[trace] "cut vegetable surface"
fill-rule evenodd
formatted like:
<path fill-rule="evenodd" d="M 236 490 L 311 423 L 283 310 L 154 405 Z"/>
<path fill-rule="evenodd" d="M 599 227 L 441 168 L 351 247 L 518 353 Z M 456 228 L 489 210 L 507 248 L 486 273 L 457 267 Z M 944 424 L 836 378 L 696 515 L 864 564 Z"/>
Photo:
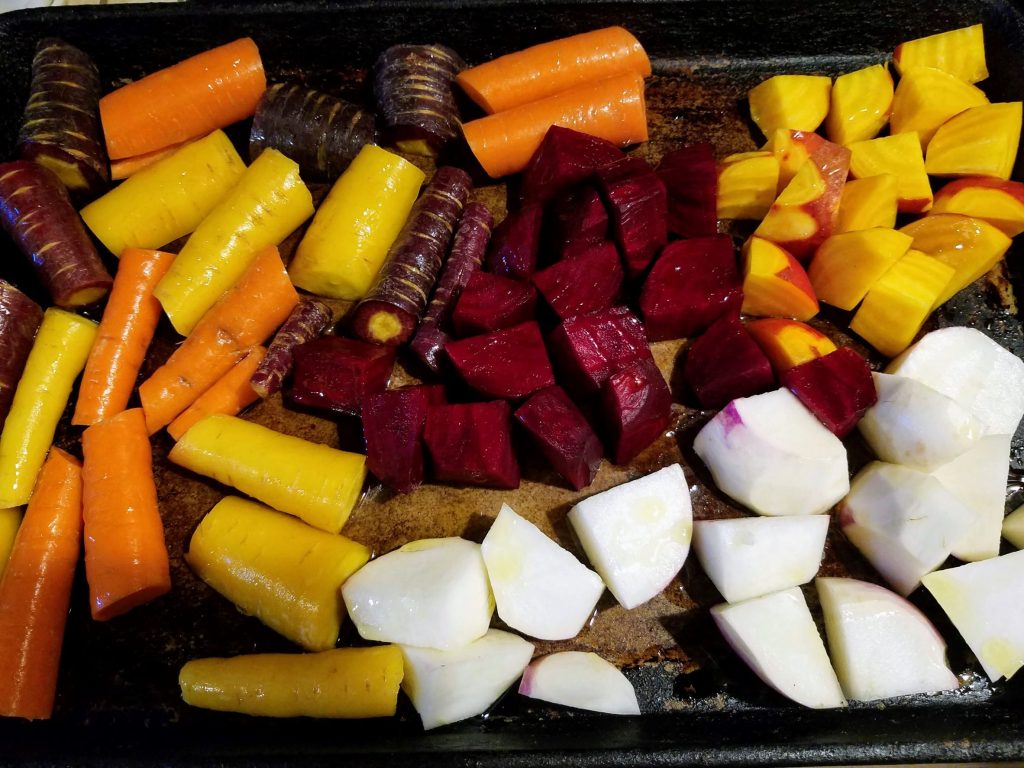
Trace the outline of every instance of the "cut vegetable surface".
<path fill-rule="evenodd" d="M 504 330 L 449 343 L 444 347 L 448 357 L 461 379 L 475 391 L 488 398 L 520 399 L 538 390 L 555 384 L 554 376 L 539 327 L 536 322 L 529 322 Z"/>
<path fill-rule="evenodd" d="M 394 366 L 395 356 L 394 349 L 336 336 L 325 336 L 306 343 L 295 349 L 295 369 L 291 388 L 288 394 L 289 400 L 299 405 L 358 415 L 366 396 L 386 389 Z"/>
<path fill-rule="evenodd" d="M 491 402 L 447 405 L 435 404 L 428 409 L 424 439 L 430 458 L 434 478 L 440 482 L 507 489 L 518 488 L 520 481 L 520 470 L 513 448 L 511 436 L 511 408 L 505 400 Z"/>
<path fill-rule="evenodd" d="M 536 318 L 537 290 L 529 283 L 488 272 L 477 271 L 471 274 L 456 303 L 451 318 L 455 336 L 461 338 L 490 333 L 532 321 Z M 618 265 L 617 251 L 614 255 L 621 282 L 621 269 Z"/>
<path fill-rule="evenodd" d="M 777 75 L 762 82 L 748 93 L 751 117 L 766 137 L 771 137 L 776 129 L 781 128 L 800 131 L 815 131 L 824 120 L 829 111 L 832 82 L 828 76 L 800 75 Z"/>
<path fill-rule="evenodd" d="M 432 386 L 414 386 L 370 394 L 364 401 L 361 414 L 367 453 L 367 466 L 377 479 L 389 487 L 401 493 L 410 493 L 424 480 L 424 459 L 423 436 L 428 406 L 439 397 Z"/>
<path fill-rule="evenodd" d="M 1008 180 L 1017 157 L 1022 124 L 1022 103 L 1018 102 L 986 104 L 969 108 L 940 126 L 928 146 L 925 164 L 928 174 L 940 176 L 980 176 Z"/>
<path fill-rule="evenodd" d="M 242 359 L 208 389 L 167 427 L 168 433 L 177 441 L 191 426 L 206 416 L 215 413 L 225 414 L 235 416 L 259 398 L 249 381 L 267 355 L 267 350 L 259 345 L 250 349 Z"/>
<path fill-rule="evenodd" d="M 640 709 L 633 686 L 620 670 L 594 653 L 568 651 L 546 655 L 530 664 L 524 673 L 518 692 L 527 697 L 575 708 L 618 715 L 640 715 Z"/>
<path fill-rule="evenodd" d="M 893 51 L 893 65 L 901 75 L 909 69 L 916 66 L 933 67 L 949 73 L 971 84 L 986 79 L 989 73 L 986 64 L 983 28 L 982 23 L 946 31 L 901 43 Z"/>
<path fill-rule="evenodd" d="M 831 89 L 829 110 L 826 120 L 826 128 L 829 138 L 834 142 L 845 145 L 856 141 L 873 139 L 887 123 L 893 104 L 893 82 L 887 68 L 878 63 L 837 77 Z"/>
<path fill-rule="evenodd" d="M 280 390 L 284 380 L 291 371 L 295 348 L 316 338 L 325 331 L 332 319 L 332 310 L 326 303 L 315 298 L 303 298 L 295 308 L 275 335 L 264 356 L 252 374 L 251 381 L 252 390 L 260 397 L 265 398 Z"/>
<path fill-rule="evenodd" d="M 555 386 L 537 391 L 521 406 L 515 411 L 515 417 L 529 434 L 551 466 L 577 491 L 591 484 L 596 474 L 603 454 L 601 442 L 583 414 L 561 387 Z"/>

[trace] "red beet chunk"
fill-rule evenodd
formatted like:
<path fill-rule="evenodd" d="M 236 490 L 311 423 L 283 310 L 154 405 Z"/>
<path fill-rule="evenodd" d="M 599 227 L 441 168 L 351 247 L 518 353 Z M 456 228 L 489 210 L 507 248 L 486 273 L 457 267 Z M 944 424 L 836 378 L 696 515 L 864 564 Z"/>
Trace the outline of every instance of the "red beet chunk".
<path fill-rule="evenodd" d="M 518 280 L 528 280 L 536 270 L 543 217 L 543 209 L 538 205 L 531 205 L 510 213 L 494 231 L 487 257 L 487 264 L 490 272 Z"/>
<path fill-rule="evenodd" d="M 448 343 L 445 348 L 451 362 L 462 379 L 475 391 L 487 397 L 507 399 L 519 399 L 556 382 L 539 327 L 536 322 L 527 322 L 514 327 L 488 334 Z"/>
<path fill-rule="evenodd" d="M 534 283 L 548 304 L 559 318 L 563 320 L 612 306 L 618 300 L 624 279 L 624 275 L 617 251 L 613 247 L 592 249 L 573 259 L 561 261 L 535 274 L 533 278 Z"/>
<path fill-rule="evenodd" d="M 729 314 L 719 319 L 691 345 L 684 367 L 684 378 L 704 408 L 719 408 L 736 398 L 754 395 L 770 390 L 776 385 L 770 362 L 736 314 Z"/>
<path fill-rule="evenodd" d="M 608 235 L 609 227 L 609 219 L 607 210 L 603 201 L 596 189 L 588 186 L 570 192 L 564 195 L 551 205 L 548 212 L 552 234 L 551 241 L 552 248 L 563 257 L 567 250 L 578 248 L 582 245 L 587 245 L 604 241 Z"/>
<path fill-rule="evenodd" d="M 576 491 L 589 485 L 596 475 L 603 453 L 601 442 L 587 420 L 561 387 L 554 386 L 542 390 L 531 396 L 514 414 L 532 438 L 550 464 Z"/>
<path fill-rule="evenodd" d="M 851 432 L 865 411 L 877 402 L 877 394 L 868 364 L 864 358 L 853 350 L 843 347 L 823 356 L 789 369 L 780 375 L 781 383 L 793 392 L 810 411 L 831 431 L 839 437 L 844 437 Z"/>
<path fill-rule="evenodd" d="M 383 391 L 387 386 L 395 360 L 395 349 L 339 337 L 322 337 L 295 347 L 294 355 L 294 371 L 290 400 L 299 405 L 358 415 L 366 398 L 373 393 Z"/>
<path fill-rule="evenodd" d="M 667 241 L 667 198 L 665 184 L 641 159 L 631 157 L 620 165 L 599 170 L 598 175 L 608 209 L 613 233 L 624 258 L 629 276 L 633 277 L 643 272 Z"/>
<path fill-rule="evenodd" d="M 507 489 L 519 487 L 520 473 L 513 449 L 510 432 L 511 408 L 504 400 L 491 402 L 448 405 L 432 405 L 428 408 L 423 438 L 429 454 L 435 479 L 442 482 Z"/>
<path fill-rule="evenodd" d="M 619 253 L 617 245 L 612 240 L 604 240 L 594 243 L 590 243 L 579 241 L 568 246 L 562 251 L 562 260 L 569 260 L 578 258 L 589 255 L 596 251 L 606 252 L 614 255 L 619 259 Z"/>
<path fill-rule="evenodd" d="M 738 311 L 742 302 L 742 281 L 738 271 L 732 241 L 726 234 L 673 242 L 662 251 L 646 279 L 640 294 L 639 305 L 649 339 L 656 340 L 692 337 L 702 332 L 720 317 L 731 310 Z"/>
<path fill-rule="evenodd" d="M 663 157 L 656 170 L 667 191 L 668 231 L 685 238 L 711 236 L 717 233 L 717 173 L 713 148 L 710 143 L 700 143 L 670 152 Z"/>
<path fill-rule="evenodd" d="M 602 413 L 612 460 L 617 464 L 626 464 L 660 436 L 667 428 L 671 419 L 671 393 L 660 371 L 651 359 L 639 360 L 609 377 L 603 386 L 601 399 Z"/>
<path fill-rule="evenodd" d="M 367 467 L 383 484 L 400 493 L 408 493 L 423 482 L 424 462 L 422 439 L 428 406 L 431 402 L 430 387 L 416 386 L 373 393 L 367 397 L 362 408 L 363 431 L 367 450 Z"/>
<path fill-rule="evenodd" d="M 452 318 L 455 334 L 460 338 L 501 330 L 534 319 L 536 315 L 536 291 L 531 284 L 489 273 L 475 272 L 460 295 L 455 306 Z"/>
<path fill-rule="evenodd" d="M 567 320 L 552 332 L 549 340 L 552 350 L 552 356 L 558 365 L 560 381 L 572 391 L 584 395 L 598 392 L 605 381 L 614 373 L 638 360 L 652 358 L 642 323 L 629 309 L 620 306 Z"/>
<path fill-rule="evenodd" d="M 596 169 L 619 160 L 623 155 L 620 149 L 608 141 L 566 128 L 551 126 L 523 174 L 520 191 L 520 201 L 545 203 L 569 188 L 593 175 Z"/>

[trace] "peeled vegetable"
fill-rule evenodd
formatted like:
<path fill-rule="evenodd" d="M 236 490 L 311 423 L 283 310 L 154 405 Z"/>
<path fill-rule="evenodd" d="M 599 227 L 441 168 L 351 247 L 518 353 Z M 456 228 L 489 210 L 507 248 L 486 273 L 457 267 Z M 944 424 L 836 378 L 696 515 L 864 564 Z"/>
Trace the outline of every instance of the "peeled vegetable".
<path fill-rule="evenodd" d="M 519 689 L 521 695 L 540 700 L 581 709 L 619 715 L 640 715 L 640 709 L 633 686 L 620 670 L 594 653 L 568 651 L 547 655 L 530 664 L 524 673 Z"/>
<path fill-rule="evenodd" d="M 511 441 L 511 410 L 507 402 L 500 400 L 488 402 L 429 406 L 424 437 L 435 479 L 442 482 L 507 489 L 518 488 L 520 480 L 520 471 Z"/>
<path fill-rule="evenodd" d="M 43 319 L 43 311 L 37 304 L 16 288 L 5 281 L 0 280 L 0 430 L 2 428 L 12 404 L 18 382 L 21 376 L 38 330 Z"/>
<path fill-rule="evenodd" d="M 290 401 L 300 405 L 343 413 L 358 414 L 366 397 L 371 394 L 385 389 L 390 378 L 395 360 L 394 349 L 334 336 L 327 336 L 304 343 L 294 350 L 294 372 L 292 386 L 288 394 Z"/>
<path fill-rule="evenodd" d="M 332 318 L 332 313 L 328 305 L 314 297 L 301 300 L 275 335 L 263 359 L 252 376 L 251 383 L 254 390 L 260 397 L 265 398 L 274 393 L 279 391 L 285 378 L 291 371 L 295 348 L 319 336 L 328 326 Z"/>

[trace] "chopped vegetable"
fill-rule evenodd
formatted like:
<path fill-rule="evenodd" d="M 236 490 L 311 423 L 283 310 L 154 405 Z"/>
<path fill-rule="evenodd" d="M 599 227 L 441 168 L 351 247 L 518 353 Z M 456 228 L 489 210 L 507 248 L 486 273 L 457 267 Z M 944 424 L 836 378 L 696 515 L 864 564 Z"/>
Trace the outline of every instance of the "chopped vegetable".
<path fill-rule="evenodd" d="M 797 366 L 826 355 L 836 350 L 836 344 L 825 335 L 811 326 L 797 320 L 774 318 L 747 321 L 745 327 L 769 359 L 776 375 Z"/>
<path fill-rule="evenodd" d="M 742 253 L 743 262 L 742 313 L 749 315 L 775 317 L 790 317 L 804 322 L 818 314 L 819 304 L 811 283 L 804 269 L 792 254 L 769 240 L 752 235 L 743 246 Z"/>
<path fill-rule="evenodd" d="M 596 188 L 588 185 L 573 189 L 554 199 L 544 212 L 547 220 L 545 227 L 550 229 L 547 245 L 566 259 L 570 253 L 576 253 L 590 245 L 604 242 L 609 235 L 609 218 L 607 208 Z"/>
<path fill-rule="evenodd" d="M 544 208 L 536 204 L 528 204 L 517 210 L 508 213 L 494 231 L 487 257 L 487 267 L 491 273 L 517 280 L 529 280 L 537 266 L 541 237 Z"/>
<path fill-rule="evenodd" d="M 0 280 L 0 431 L 11 408 L 17 385 L 23 371 L 35 337 L 43 318 L 43 311 L 37 304 L 16 288 L 5 281 Z"/>
<path fill-rule="evenodd" d="M 531 284 L 490 273 L 477 271 L 473 273 L 459 297 L 452 315 L 452 323 L 456 337 L 461 338 L 489 333 L 536 319 L 536 304 L 537 292 Z"/>
<path fill-rule="evenodd" d="M 862 179 L 848 179 L 843 188 L 835 230 L 835 234 L 864 230 L 876 227 L 895 228 L 898 208 L 898 188 L 899 182 L 896 176 L 890 173 L 883 173 Z"/>
<path fill-rule="evenodd" d="M 913 236 L 887 228 L 875 227 L 867 229 L 833 235 L 819 247 L 809 267 L 808 276 L 816 294 L 820 300 L 845 310 L 854 310 L 870 289 L 912 246 Z"/>
<path fill-rule="evenodd" d="M 720 408 L 736 398 L 759 394 L 775 387 L 775 379 L 770 361 L 755 339 L 735 314 L 727 314 L 719 319 L 691 344 L 687 355 L 682 375 L 702 407 L 707 409 Z"/>
<path fill-rule="evenodd" d="M 328 326 L 332 319 L 332 312 L 329 306 L 316 298 L 303 298 L 295 308 L 275 335 L 265 354 L 259 362 L 251 378 L 251 388 L 260 398 L 265 398 L 280 390 L 284 380 L 292 368 L 295 348 L 318 337 Z"/>
<path fill-rule="evenodd" d="M 422 483 L 424 475 L 423 435 L 428 405 L 444 402 L 443 395 L 439 400 L 433 386 L 414 386 L 370 394 L 366 399 L 362 409 L 363 430 L 367 452 L 367 467 L 383 484 L 400 493 L 409 493 Z"/>
<path fill-rule="evenodd" d="M 825 125 L 829 138 L 837 144 L 846 145 L 856 141 L 873 139 L 889 121 L 893 106 L 894 91 L 892 78 L 887 68 L 879 63 L 837 77 L 831 91 L 830 106 Z"/>
<path fill-rule="evenodd" d="M 395 361 L 395 348 L 334 336 L 327 336 L 307 342 L 294 350 L 294 375 L 289 397 L 290 401 L 299 405 L 358 415 L 366 397 L 372 393 L 384 391 L 391 376 Z"/>
<path fill-rule="evenodd" d="M 671 233 L 684 237 L 699 237 L 712 236 L 717 233 L 717 174 L 713 146 L 709 143 L 698 143 L 670 152 L 663 156 L 657 167 L 656 172 L 666 188 L 668 197 L 668 228 Z"/>
<path fill-rule="evenodd" d="M 201 139 L 192 139 L 181 143 L 140 155 L 111 161 L 110 166 L 110 175 L 112 180 L 116 181 L 126 179 L 147 167 L 174 154 L 180 149 Z"/>
<path fill-rule="evenodd" d="M 549 338 L 551 357 L 558 370 L 559 382 L 573 393 L 583 395 L 597 393 L 608 376 L 640 359 L 652 358 L 643 326 L 639 320 L 627 307 L 615 307 L 565 321 L 552 332 Z"/>
<path fill-rule="evenodd" d="M 515 411 L 514 416 L 529 434 L 551 466 L 577 491 L 592 484 L 604 452 L 600 440 L 582 413 L 571 400 L 562 388 L 556 385 L 536 392 L 521 406 Z"/>
<path fill-rule="evenodd" d="M 893 53 L 893 63 L 900 76 L 913 67 L 922 66 L 935 68 L 951 74 L 969 83 L 980 82 L 988 77 L 985 55 L 983 27 L 981 23 L 971 26 L 955 29 L 898 44 Z"/>
<path fill-rule="evenodd" d="M 671 419 L 672 396 L 667 384 L 653 360 L 643 358 L 612 374 L 602 385 L 601 402 L 601 416 L 611 459 L 617 464 L 627 464 L 667 430 Z"/>
<path fill-rule="evenodd" d="M 498 401 L 463 404 L 438 404 L 429 406 L 424 433 L 424 442 L 429 454 L 434 478 L 440 482 L 505 489 L 514 489 L 519 486 L 520 472 L 511 441 L 511 410 L 507 401 Z"/>
<path fill-rule="evenodd" d="M 891 133 L 895 134 L 911 132 L 917 132 L 923 150 L 927 148 L 936 131 L 949 119 L 969 108 L 989 103 L 988 98 L 982 90 L 944 71 L 928 67 L 917 66 L 907 70 L 901 77 L 892 103 Z"/>
<path fill-rule="evenodd" d="M 898 134 L 850 144 L 849 172 L 853 178 L 862 179 L 885 173 L 895 176 L 897 180 L 897 197 L 898 211 L 902 213 L 920 213 L 931 209 L 933 198 L 931 186 L 917 134 L 912 132 Z"/>
<path fill-rule="evenodd" d="M 781 128 L 799 131 L 815 131 L 825 119 L 829 111 L 832 85 L 831 78 L 825 76 L 803 75 L 777 75 L 767 79 L 749 91 L 748 95 L 751 118 L 766 137 L 770 138 L 777 129 Z"/>
<path fill-rule="evenodd" d="M 981 176 L 1008 180 L 1016 161 L 1022 126 L 1022 102 L 1018 102 L 987 104 L 970 108 L 944 123 L 939 127 L 928 146 L 925 162 L 927 173 L 937 176 Z"/>
<path fill-rule="evenodd" d="M 545 133 L 542 141 L 523 172 L 520 187 L 520 203 L 525 204 L 531 202 L 544 203 L 570 190 L 574 185 L 587 179 L 599 168 L 616 162 L 624 157 L 623 152 L 610 141 L 575 130 L 553 124 Z"/>
<path fill-rule="evenodd" d="M 767 151 L 737 153 L 728 156 L 718 165 L 717 190 L 717 218 L 728 220 L 745 219 L 760 220 L 767 214 L 776 196 L 780 177 L 780 164 L 775 155 Z"/>
<path fill-rule="evenodd" d="M 173 421 L 168 425 L 167 431 L 176 441 L 194 424 L 206 416 L 215 413 L 225 414 L 235 416 L 260 397 L 250 384 L 251 378 L 267 354 L 267 350 L 259 345 L 250 349 L 243 359 L 237 363 Z"/>
<path fill-rule="evenodd" d="M 842 438 L 851 432 L 866 410 L 876 402 L 877 395 L 870 368 L 864 358 L 849 347 L 843 347 L 783 371 L 779 375 L 780 383 L 791 391 L 831 432 Z"/>
<path fill-rule="evenodd" d="M 1 580 L 8 562 L 15 540 L 17 532 L 22 520 L 22 508 L 16 508 L 0 509 L 0 578 Z"/>
<path fill-rule="evenodd" d="M 936 193 L 931 214 L 952 213 L 964 215 L 984 220 L 998 228 L 1010 238 L 1024 232 L 1024 183 L 1017 181 L 1008 181 L 979 177 L 969 177 L 949 182 Z"/>
<path fill-rule="evenodd" d="M 608 243 L 602 248 L 593 248 L 573 258 L 563 260 L 535 274 L 532 280 L 546 302 L 560 320 L 611 307 L 618 303 L 624 280 L 624 274 L 618 252 L 613 243 Z"/>
<path fill-rule="evenodd" d="M 667 241 L 667 194 L 665 185 L 646 163 L 632 155 L 616 164 L 598 169 L 597 174 L 608 209 L 615 239 L 622 253 L 628 276 L 632 278 L 642 274 Z"/>
<path fill-rule="evenodd" d="M 535 391 L 556 384 L 539 325 L 535 322 L 526 322 L 514 327 L 449 343 L 444 348 L 454 368 L 462 380 L 477 393 L 489 398 L 520 399 Z"/>

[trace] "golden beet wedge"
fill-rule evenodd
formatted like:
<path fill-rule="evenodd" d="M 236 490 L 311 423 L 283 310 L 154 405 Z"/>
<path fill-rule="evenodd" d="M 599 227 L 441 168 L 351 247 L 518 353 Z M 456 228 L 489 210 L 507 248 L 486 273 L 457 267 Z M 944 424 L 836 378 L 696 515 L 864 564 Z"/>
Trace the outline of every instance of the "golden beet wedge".
<path fill-rule="evenodd" d="M 966 110 L 940 126 L 928 146 L 925 164 L 928 173 L 937 176 L 982 176 L 1006 180 L 1010 177 L 1016 157 L 1022 127 L 1022 102 L 1010 102 L 979 105 Z"/>
<path fill-rule="evenodd" d="M 779 172 L 779 163 L 770 151 L 759 151 L 731 155 L 725 158 L 718 167 L 717 217 L 724 220 L 737 219 L 763 219 L 775 198 Z"/>
<path fill-rule="evenodd" d="M 819 307 L 813 289 L 804 269 L 794 257 L 780 246 L 754 235 L 746 241 L 742 250 L 744 272 L 742 313 L 749 315 L 767 317 L 786 317 L 806 321 L 818 313 Z"/>
<path fill-rule="evenodd" d="M 751 116 L 766 137 L 771 137 L 776 129 L 783 128 L 802 131 L 814 131 L 820 126 L 829 111 L 831 80 L 828 76 L 797 75 L 778 75 L 765 80 L 748 92 Z"/>
<path fill-rule="evenodd" d="M 988 78 L 982 24 L 978 24 L 900 43 L 894 50 L 893 63 L 900 75 L 915 66 L 924 66 L 942 70 L 968 83 L 975 83 Z"/>
<path fill-rule="evenodd" d="M 984 220 L 995 226 L 1008 236 L 1013 237 L 1024 231 L 1024 183 L 980 177 L 969 177 L 952 181 L 938 191 L 930 214 L 955 213 Z"/>
<path fill-rule="evenodd" d="M 953 276 L 954 268 L 918 251 L 910 250 L 880 278 L 868 292 L 850 325 L 850 329 L 887 357 L 895 357 L 910 344 L 930 314 L 935 303 Z"/>
<path fill-rule="evenodd" d="M 913 67 L 904 73 L 896 89 L 892 107 L 891 130 L 893 134 L 917 132 L 922 148 L 926 149 L 938 128 L 949 119 L 969 108 L 988 103 L 988 98 L 980 89 L 941 70 L 928 67 Z"/>
<path fill-rule="evenodd" d="M 874 138 L 888 122 L 893 103 L 894 88 L 892 78 L 886 67 L 876 64 L 838 77 L 832 87 L 829 113 L 826 119 L 826 130 L 830 140 L 843 145 Z"/>
<path fill-rule="evenodd" d="M 769 359 L 773 369 L 777 375 L 784 371 L 828 354 L 836 350 L 836 346 L 828 337 L 805 323 L 795 320 L 779 318 L 767 318 L 751 321 L 746 324 L 747 329 Z"/>
<path fill-rule="evenodd" d="M 919 140 L 915 133 L 904 133 L 851 144 L 850 174 L 855 178 L 861 179 L 888 173 L 897 177 L 897 205 L 900 213 L 918 213 L 926 211 L 932 206 L 933 195 Z"/>
<path fill-rule="evenodd" d="M 849 179 L 844 187 L 840 203 L 837 223 L 835 232 L 839 233 L 870 229 L 876 227 L 891 228 L 895 227 L 898 207 L 898 180 L 895 175 L 886 173 L 861 179 Z"/>
<path fill-rule="evenodd" d="M 781 193 L 812 154 L 823 146 L 826 141 L 817 133 L 806 131 L 796 131 L 784 128 L 774 131 L 768 142 L 764 145 L 764 150 L 772 152 L 775 156 L 779 163 L 779 171 L 778 184 L 776 195 Z"/>
<path fill-rule="evenodd" d="M 953 268 L 956 272 L 935 301 L 935 308 L 991 270 L 1003 257 L 1011 244 L 1011 239 L 997 227 L 981 219 L 955 214 L 936 214 L 926 216 L 903 227 L 901 232 L 913 238 L 912 248 L 928 255 Z"/>
<path fill-rule="evenodd" d="M 845 310 L 853 310 L 872 287 L 909 249 L 913 241 L 912 236 L 887 228 L 874 228 L 833 235 L 818 248 L 808 270 L 809 279 L 819 300 Z"/>

